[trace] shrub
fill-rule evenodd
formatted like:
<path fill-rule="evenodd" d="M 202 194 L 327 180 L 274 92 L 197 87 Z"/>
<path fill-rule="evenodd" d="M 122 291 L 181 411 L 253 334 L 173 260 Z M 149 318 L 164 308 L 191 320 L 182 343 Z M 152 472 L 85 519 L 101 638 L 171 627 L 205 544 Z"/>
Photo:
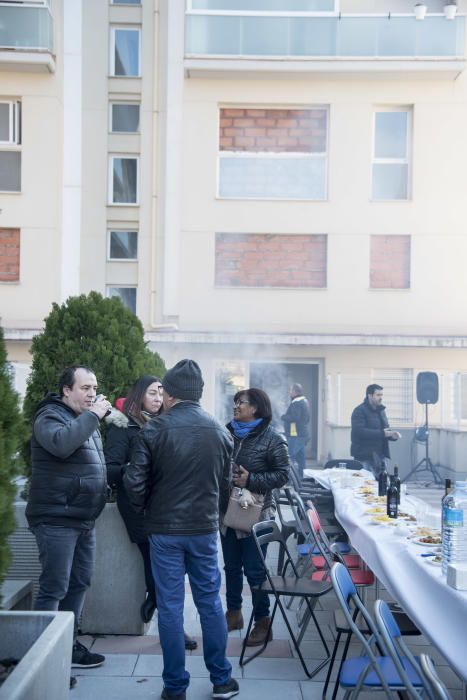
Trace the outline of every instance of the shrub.
<path fill-rule="evenodd" d="M 24 425 L 20 409 L 18 394 L 13 390 L 7 363 L 7 359 L 4 341 L 3 331 L 0 327 L 0 585 L 4 578 L 10 562 L 10 554 L 7 542 L 8 537 L 14 529 L 15 524 L 13 506 L 16 490 L 12 480 L 16 472 L 16 463 L 17 453 L 24 435 Z"/>

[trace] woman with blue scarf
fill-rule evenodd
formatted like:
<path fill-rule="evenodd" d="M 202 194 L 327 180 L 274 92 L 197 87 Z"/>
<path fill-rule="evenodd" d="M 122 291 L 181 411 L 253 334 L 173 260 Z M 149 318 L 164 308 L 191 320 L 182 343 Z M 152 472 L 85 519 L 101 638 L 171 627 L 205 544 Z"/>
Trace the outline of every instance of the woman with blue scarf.
<path fill-rule="evenodd" d="M 260 520 L 275 519 L 275 504 L 272 491 L 285 485 L 288 481 L 289 459 L 286 439 L 271 426 L 272 412 L 270 399 L 264 391 L 256 388 L 239 391 L 234 397 L 234 419 L 226 425 L 234 439 L 232 486 L 248 489 L 251 493 L 263 495 L 264 499 Z M 266 579 L 264 569 L 252 535 L 221 525 L 221 538 L 226 578 L 226 595 L 227 607 L 226 618 L 229 631 L 243 628 L 242 601 L 243 575 L 245 575 L 251 588 L 258 586 Z M 269 625 L 270 602 L 267 594 L 252 591 L 255 623 L 247 641 L 247 646 L 258 646 L 264 643 Z"/>

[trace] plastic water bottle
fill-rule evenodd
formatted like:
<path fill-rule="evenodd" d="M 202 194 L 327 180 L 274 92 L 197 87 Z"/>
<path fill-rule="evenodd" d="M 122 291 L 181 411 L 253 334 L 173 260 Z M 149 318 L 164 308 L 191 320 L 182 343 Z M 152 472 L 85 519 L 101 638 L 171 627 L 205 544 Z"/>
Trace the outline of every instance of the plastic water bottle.
<path fill-rule="evenodd" d="M 456 481 L 454 489 L 446 495 L 442 502 L 442 571 L 446 575 L 448 565 L 452 563 L 467 563 L 467 482 L 463 481 Z"/>

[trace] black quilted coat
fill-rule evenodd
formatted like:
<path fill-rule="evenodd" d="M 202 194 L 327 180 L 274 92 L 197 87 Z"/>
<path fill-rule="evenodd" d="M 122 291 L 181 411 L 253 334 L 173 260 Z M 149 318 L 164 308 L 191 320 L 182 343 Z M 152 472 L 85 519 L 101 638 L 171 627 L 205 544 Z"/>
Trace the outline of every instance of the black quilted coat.
<path fill-rule="evenodd" d="M 231 423 L 226 426 L 234 438 L 234 445 L 233 460 L 236 464 L 245 468 L 249 473 L 248 480 L 246 486 L 251 492 L 261 494 L 265 496 L 262 515 L 262 519 L 273 517 L 275 512 L 275 503 L 272 491 L 285 485 L 289 477 L 289 457 L 286 439 L 264 420 L 246 436 L 241 439 L 234 435 Z"/>

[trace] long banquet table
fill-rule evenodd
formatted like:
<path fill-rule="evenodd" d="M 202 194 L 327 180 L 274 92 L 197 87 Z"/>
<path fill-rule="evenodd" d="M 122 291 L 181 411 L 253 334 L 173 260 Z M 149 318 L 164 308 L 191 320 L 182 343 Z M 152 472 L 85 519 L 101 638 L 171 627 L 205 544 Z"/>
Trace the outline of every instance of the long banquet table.
<path fill-rule="evenodd" d="M 422 554 L 433 550 L 419 545 L 410 537 L 406 528 L 387 524 L 374 524 L 367 512 L 370 506 L 358 495 L 358 488 L 364 482 L 364 478 L 352 478 L 352 473 L 336 478 L 338 470 L 309 470 L 304 471 L 305 476 L 312 477 L 325 487 L 332 489 L 335 506 L 335 515 L 346 531 L 353 546 L 396 601 L 400 604 L 435 647 L 442 653 L 446 660 L 463 680 L 467 680 L 467 591 L 459 591 L 448 586 L 439 566 L 434 566 Z M 413 512 L 422 502 L 416 498 L 402 496 L 401 511 Z M 362 470 L 362 476 L 373 479 L 372 475 Z"/>

